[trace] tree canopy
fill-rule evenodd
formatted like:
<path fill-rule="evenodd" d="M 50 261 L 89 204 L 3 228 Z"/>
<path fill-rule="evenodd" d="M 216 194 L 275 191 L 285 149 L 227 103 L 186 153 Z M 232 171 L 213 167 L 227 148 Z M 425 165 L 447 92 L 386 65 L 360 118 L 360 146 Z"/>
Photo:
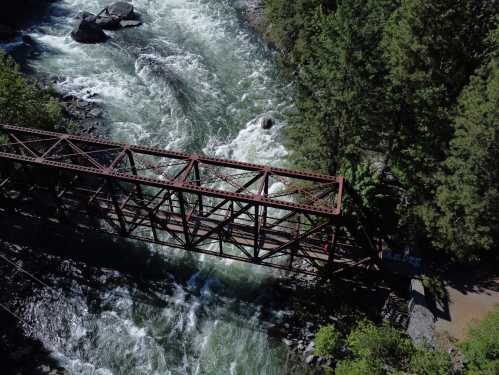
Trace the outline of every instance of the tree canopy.
<path fill-rule="evenodd" d="M 281 52 L 282 63 L 297 89 L 295 111 L 289 115 L 289 125 L 286 132 L 291 161 L 298 167 L 334 174 L 355 174 L 348 171 L 367 165 L 370 172 L 380 184 L 364 198 L 372 201 L 366 205 L 383 212 L 385 220 L 396 222 L 392 227 L 392 235 L 412 239 L 425 249 L 449 252 L 457 259 L 476 259 L 488 249 L 497 248 L 497 189 L 499 184 L 497 172 L 497 45 L 494 41 L 499 16 L 497 0 L 480 1 L 468 0 L 402 0 L 298 1 L 266 0 L 266 13 L 271 23 L 271 36 Z M 386 200 L 379 200 L 379 185 L 385 185 L 384 191 L 392 195 L 391 212 L 387 212 Z"/>

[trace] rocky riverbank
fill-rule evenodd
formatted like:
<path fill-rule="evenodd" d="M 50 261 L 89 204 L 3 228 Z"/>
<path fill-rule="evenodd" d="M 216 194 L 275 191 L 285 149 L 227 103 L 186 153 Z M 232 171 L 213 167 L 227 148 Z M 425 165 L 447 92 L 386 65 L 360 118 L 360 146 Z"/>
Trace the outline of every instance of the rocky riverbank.
<path fill-rule="evenodd" d="M 279 284 L 283 291 L 288 303 L 292 306 L 291 313 L 285 317 L 280 325 L 273 327 L 274 333 L 281 336 L 281 341 L 289 347 L 291 356 L 296 360 L 302 362 L 315 373 L 323 375 L 322 365 L 330 366 L 333 359 L 317 356 L 315 352 L 315 336 L 319 328 L 324 325 L 333 324 L 341 331 L 348 332 L 356 323 L 359 319 L 368 318 L 376 322 L 385 321 L 404 329 L 408 326 L 408 320 L 407 299 L 408 295 L 408 279 L 401 277 L 383 275 L 379 273 L 361 273 L 353 274 L 346 273 L 340 278 L 325 282 L 317 278 L 311 278 L 301 275 L 287 275 Z"/>
<path fill-rule="evenodd" d="M 69 92 L 62 90 L 59 84 L 63 78 L 59 77 L 49 77 L 40 75 L 35 72 L 31 72 L 27 77 L 29 81 L 51 91 L 56 96 L 62 107 L 65 120 L 58 131 L 66 132 L 95 137 L 105 137 L 108 133 L 105 124 L 105 119 L 106 115 L 104 106 L 98 100 L 100 95 L 87 89 L 85 95 L 78 97 Z"/>

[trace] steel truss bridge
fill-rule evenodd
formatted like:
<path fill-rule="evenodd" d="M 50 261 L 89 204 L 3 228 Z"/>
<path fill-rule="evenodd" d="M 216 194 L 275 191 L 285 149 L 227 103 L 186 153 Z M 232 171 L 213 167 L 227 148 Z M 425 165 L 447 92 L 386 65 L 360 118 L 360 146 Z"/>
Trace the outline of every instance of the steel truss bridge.
<path fill-rule="evenodd" d="M 342 177 L 328 176 L 221 159 L 111 141 L 0 124 L 0 215 L 16 214 L 73 227 L 77 230 L 102 232 L 165 246 L 296 272 L 317 275 L 325 271 L 336 273 L 354 266 L 371 267 L 379 261 L 381 246 L 375 228 L 355 194 Z"/>

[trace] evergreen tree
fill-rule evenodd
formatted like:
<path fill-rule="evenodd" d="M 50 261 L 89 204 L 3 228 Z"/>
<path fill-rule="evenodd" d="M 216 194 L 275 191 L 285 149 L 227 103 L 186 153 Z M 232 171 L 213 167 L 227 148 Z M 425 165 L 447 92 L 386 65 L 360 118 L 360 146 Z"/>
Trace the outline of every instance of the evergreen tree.
<path fill-rule="evenodd" d="M 420 202 L 431 198 L 434 186 L 433 179 L 441 161 L 445 159 L 448 143 L 452 135 L 452 129 L 450 121 L 450 111 L 463 87 L 467 84 L 470 76 L 479 65 L 485 53 L 485 39 L 488 33 L 493 27 L 497 11 L 498 0 L 477 1 L 473 0 L 403 0 L 400 7 L 393 14 L 385 31 L 383 46 L 390 71 L 387 92 L 390 98 L 392 115 L 387 117 L 387 121 L 393 124 L 389 141 L 390 147 L 389 154 L 395 168 L 404 184 Z"/>
<path fill-rule="evenodd" d="M 388 201 L 399 202 L 383 212 L 384 221 L 398 223 L 398 233 L 415 235 L 414 239 L 430 237 L 436 246 L 460 254 L 476 254 L 477 249 L 490 249 L 497 244 L 497 217 L 491 213 L 497 210 L 494 186 L 498 176 L 488 169 L 485 179 L 468 165 L 468 159 L 498 169 L 493 163 L 497 134 L 490 130 L 495 98 L 490 92 L 495 83 L 496 66 L 489 60 L 497 46 L 487 42 L 487 35 L 496 28 L 499 0 L 350 0 L 300 0 L 296 1 L 266 0 L 266 6 L 276 43 L 282 50 L 285 64 L 294 74 L 297 90 L 296 107 L 286 132 L 291 161 L 299 167 L 334 174 L 357 170 L 366 164 L 368 173 L 375 161 L 378 170 L 391 171 L 390 183 L 385 190 L 394 197 Z M 477 135 L 486 138 L 486 148 L 478 150 Z M 476 182 L 466 180 L 457 186 L 465 173 Z M 480 66 L 484 66 L 476 78 L 470 79 Z M 370 208 L 379 205 L 369 201 Z M 379 186 L 387 181 L 379 178 Z M 427 227 L 420 226 L 422 218 Z"/>
<path fill-rule="evenodd" d="M 491 36 L 491 57 L 471 80 L 459 99 L 458 112 L 454 120 L 455 136 L 451 143 L 450 155 L 444 163 L 445 171 L 439 179 L 440 184 L 436 194 L 436 209 L 425 211 L 427 222 L 435 245 L 461 259 L 476 259 L 484 252 L 497 250 L 499 243 L 499 40 L 499 27 Z"/>
<path fill-rule="evenodd" d="M 394 1 L 354 0 L 339 2 L 335 12 L 330 12 L 320 6 L 301 29 L 301 38 L 296 45 L 293 53 L 298 72 L 298 91 L 297 110 L 291 121 L 288 132 L 294 162 L 300 166 L 335 174 L 341 166 L 355 164 L 361 160 L 365 150 L 378 149 L 384 133 L 384 94 L 383 90 L 385 71 L 380 43 L 383 28 L 393 8 Z"/>
<path fill-rule="evenodd" d="M 283 53 L 287 55 L 293 50 L 303 28 L 307 23 L 309 15 L 314 13 L 317 8 L 323 5 L 324 0 L 297 0 L 293 1 L 285 0 L 266 0 L 265 13 L 267 18 L 271 24 L 271 32 L 272 40 Z M 283 62 L 292 65 L 292 62 L 284 59 Z"/>

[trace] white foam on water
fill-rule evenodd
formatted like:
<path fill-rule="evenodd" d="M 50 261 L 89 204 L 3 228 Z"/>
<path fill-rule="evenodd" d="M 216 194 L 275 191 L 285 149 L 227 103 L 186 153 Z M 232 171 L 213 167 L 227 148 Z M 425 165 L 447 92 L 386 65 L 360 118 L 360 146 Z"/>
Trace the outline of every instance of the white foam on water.
<path fill-rule="evenodd" d="M 283 145 L 279 144 L 279 134 L 282 124 L 276 124 L 271 130 L 264 130 L 258 124 L 258 119 L 255 119 L 246 125 L 233 140 L 226 144 L 217 146 L 210 144 L 204 149 L 205 153 L 213 155 L 220 158 L 232 159 L 252 163 L 257 163 L 271 165 L 280 165 L 287 155 L 287 151 Z"/>
<path fill-rule="evenodd" d="M 89 91 L 98 95 L 90 99 L 102 103 L 106 111 L 106 123 L 113 138 L 123 141 L 206 154 L 249 162 L 281 166 L 287 153 L 280 140 L 281 131 L 286 126 L 283 114 L 289 107 L 289 88 L 278 81 L 274 65 L 262 46 L 242 27 L 230 0 L 134 0 L 134 4 L 143 17 L 144 25 L 139 28 L 110 32 L 111 40 L 103 45 L 82 45 L 73 41 L 69 35 L 74 19 L 59 11 L 51 23 L 32 30 L 29 34 L 46 49 L 31 65 L 41 72 L 59 76 L 59 89 L 80 97 L 87 97 Z M 283 358 L 274 353 L 272 344 L 259 325 L 257 307 L 233 299 L 214 304 L 216 278 L 198 282 L 205 271 L 238 282 L 259 281 L 271 275 L 270 271 L 247 264 L 172 251 L 159 251 L 173 260 L 193 261 L 203 272 L 193 275 L 187 288 L 173 283 L 173 293 L 160 296 L 168 305 L 159 307 L 137 300 L 132 285 L 111 287 L 99 294 L 98 309 L 91 309 L 84 299 L 55 304 L 50 299 L 31 304 L 30 316 L 55 316 L 54 322 L 40 319 L 38 336 L 62 358 L 62 362 L 75 374 L 121 374 L 236 374 L 243 367 L 248 374 L 281 374 Z M 64 0 L 52 6 L 71 12 L 72 17 L 82 10 L 97 12 L 108 4 L 109 0 Z M 276 123 L 270 131 L 258 127 L 259 117 L 271 115 Z M 104 273 L 102 283 L 120 275 Z M 270 192 L 283 188 L 274 183 Z"/>
<path fill-rule="evenodd" d="M 235 375 L 236 373 L 237 362 L 235 361 L 233 361 L 230 366 L 230 373 L 231 375 Z"/>

